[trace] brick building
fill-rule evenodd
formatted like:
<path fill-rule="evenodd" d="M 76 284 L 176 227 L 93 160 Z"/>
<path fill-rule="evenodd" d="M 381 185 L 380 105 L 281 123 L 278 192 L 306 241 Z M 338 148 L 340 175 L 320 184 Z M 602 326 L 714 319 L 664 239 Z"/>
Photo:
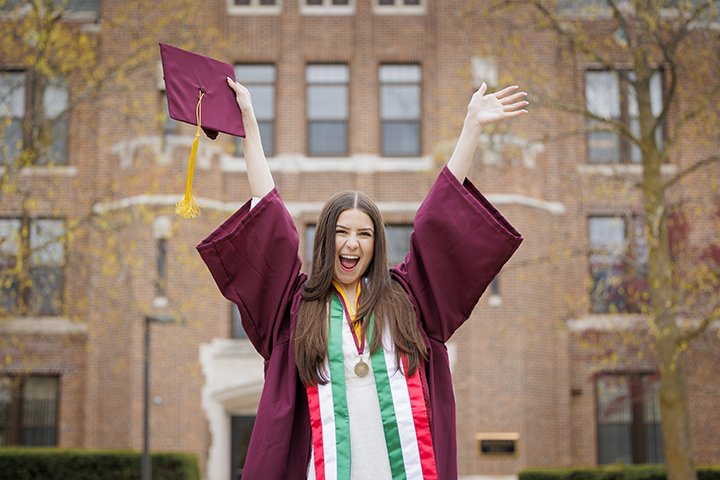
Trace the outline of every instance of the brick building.
<path fill-rule="evenodd" d="M 168 119 L 157 56 L 88 100 L 73 101 L 73 80 L 43 89 L 45 118 L 53 124 L 53 161 L 26 167 L 17 177 L 18 189 L 1 194 L 0 230 L 3 276 L 17 268 L 22 241 L 45 252 L 31 257 L 35 283 L 3 283 L 0 353 L 0 443 L 97 448 L 142 448 L 143 332 L 147 321 L 151 330 L 151 448 L 196 452 L 208 480 L 238 479 L 263 382 L 263 363 L 245 337 L 236 311 L 219 293 L 193 246 L 250 197 L 240 143 L 224 136 L 213 142 L 202 138 L 194 187 L 204 212 L 198 220 L 186 221 L 174 216 L 194 129 Z M 627 291 L 603 282 L 619 263 L 618 245 L 643 251 L 637 224 L 638 194 L 635 184 L 643 174 L 636 152 L 617 137 L 585 134 L 542 140 L 553 133 L 583 128 L 576 118 L 539 108 L 483 137 L 470 177 L 524 236 L 525 243 L 481 299 L 471 318 L 448 344 L 457 400 L 459 469 L 462 477 L 515 475 L 522 467 L 663 461 L 657 395 L 658 375 L 640 313 Z M 272 174 L 300 232 L 302 258 L 308 263 L 315 220 L 324 201 L 339 190 L 360 189 L 377 200 L 386 219 L 393 260 L 404 258 L 413 216 L 458 135 L 469 97 L 483 79 L 493 88 L 516 82 L 533 93 L 536 105 L 560 91 L 570 99 L 632 123 L 631 95 L 616 75 L 566 49 L 549 33 L 528 28 L 518 41 L 513 14 L 482 15 L 491 2 L 451 0 L 212 0 L 184 24 L 170 24 L 153 40 L 186 46 L 183 39 L 194 38 L 193 50 L 236 64 L 236 77 L 251 89 Z M 696 462 L 720 462 L 717 411 L 720 407 L 717 330 L 712 328 L 688 350 L 688 388 Z M 135 36 L 111 20 L 128 15 L 125 2 L 71 2 L 64 21 L 95 40 L 97 59 L 108 64 L 134 46 Z M 17 142 L 37 84 L 21 58 L 0 58 L 0 119 L 6 119 L 6 147 Z M 718 202 L 718 164 L 686 178 L 676 196 L 694 206 L 688 216 L 688 245 L 708 244 L 719 232 L 710 213 Z M 717 132 L 698 131 L 679 140 L 665 169 L 671 175 L 718 148 Z M 716 66 L 699 78 L 686 74 L 666 129 L 697 101 L 695 84 L 718 73 Z M 487 440 L 514 440 L 514 454 L 483 452 Z M 144 14 L 126 21 L 141 26 L 166 6 L 139 2 Z M 7 172 L 15 150 L 2 151 L 3 172 Z M 172 325 L 152 321 L 172 316 Z M 661 75 L 652 88 L 663 91 Z"/>

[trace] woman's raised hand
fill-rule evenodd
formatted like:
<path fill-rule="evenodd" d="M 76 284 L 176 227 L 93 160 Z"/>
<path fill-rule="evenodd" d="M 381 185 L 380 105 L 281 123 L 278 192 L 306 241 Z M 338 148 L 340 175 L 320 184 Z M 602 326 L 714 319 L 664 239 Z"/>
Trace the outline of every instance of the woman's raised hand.
<path fill-rule="evenodd" d="M 227 83 L 234 92 L 237 103 L 239 107 L 243 113 L 248 112 L 252 112 L 252 103 L 250 94 L 247 88 L 241 84 L 227 77 Z"/>
<path fill-rule="evenodd" d="M 528 113 L 525 108 L 529 103 L 523 99 L 528 95 L 523 91 L 518 92 L 518 86 L 510 86 L 491 94 L 486 94 L 487 86 L 484 82 L 481 86 L 473 95 L 468 107 L 468 119 L 477 123 L 482 126 L 493 122 Z"/>

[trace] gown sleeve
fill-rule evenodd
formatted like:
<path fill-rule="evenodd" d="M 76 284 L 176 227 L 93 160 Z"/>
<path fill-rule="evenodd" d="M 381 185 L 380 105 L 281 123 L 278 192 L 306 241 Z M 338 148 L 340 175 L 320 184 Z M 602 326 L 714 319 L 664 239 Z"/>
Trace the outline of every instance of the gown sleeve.
<path fill-rule="evenodd" d="M 249 339 L 260 354 L 267 360 L 270 356 L 273 346 L 289 339 L 289 311 L 294 293 L 297 288 L 301 263 L 298 255 L 299 237 L 291 217 L 275 188 L 251 207 L 250 201 L 245 204 L 198 245 L 197 249 L 223 295 L 238 306 L 243 326 Z"/>
<path fill-rule="evenodd" d="M 462 185 L 446 166 L 437 178 L 416 214 L 409 253 L 404 261 L 393 269 L 392 274 L 414 298 L 420 311 L 421 322 L 428 336 L 444 344 L 469 316 L 486 288 L 522 242 L 522 237 L 467 178 Z"/>

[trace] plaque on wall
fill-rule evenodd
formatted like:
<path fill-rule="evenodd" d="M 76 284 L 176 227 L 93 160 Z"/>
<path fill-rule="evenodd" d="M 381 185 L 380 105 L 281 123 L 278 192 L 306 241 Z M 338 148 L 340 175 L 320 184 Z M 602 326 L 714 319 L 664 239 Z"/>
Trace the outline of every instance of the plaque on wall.
<path fill-rule="evenodd" d="M 520 435 L 516 432 L 494 432 L 486 433 L 476 433 L 476 438 L 478 453 L 481 457 L 488 458 L 505 458 L 503 457 L 513 458 L 517 456 Z"/>

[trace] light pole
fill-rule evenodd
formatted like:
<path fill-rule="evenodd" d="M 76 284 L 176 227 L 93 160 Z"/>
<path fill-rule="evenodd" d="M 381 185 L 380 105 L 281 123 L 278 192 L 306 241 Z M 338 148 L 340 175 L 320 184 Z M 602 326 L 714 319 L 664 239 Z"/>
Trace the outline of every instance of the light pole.
<path fill-rule="evenodd" d="M 141 476 L 142 480 L 151 480 L 151 462 L 149 452 L 149 407 L 150 385 L 150 350 L 151 344 L 150 327 L 151 323 L 158 323 L 162 324 L 175 323 L 175 318 L 171 316 L 144 316 L 144 355 L 143 359 L 144 365 L 144 373 L 143 377 L 144 381 L 143 396 L 143 448 Z"/>

